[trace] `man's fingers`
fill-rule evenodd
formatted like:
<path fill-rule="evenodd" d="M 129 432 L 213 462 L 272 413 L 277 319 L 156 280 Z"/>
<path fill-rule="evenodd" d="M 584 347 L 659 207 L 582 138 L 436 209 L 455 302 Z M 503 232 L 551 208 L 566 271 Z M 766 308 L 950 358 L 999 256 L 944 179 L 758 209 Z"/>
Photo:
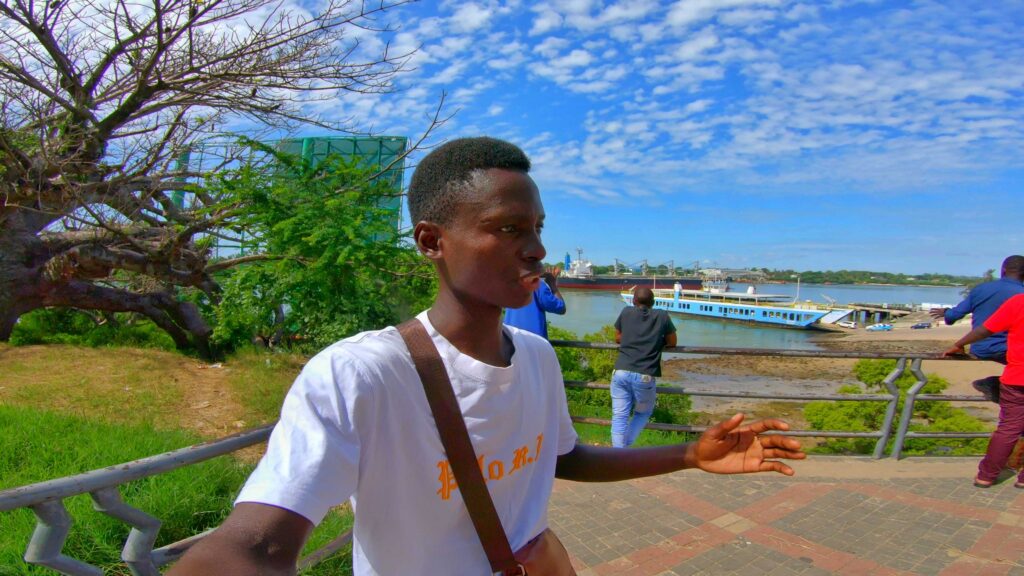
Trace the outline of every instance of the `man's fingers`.
<path fill-rule="evenodd" d="M 789 424 L 784 421 L 776 419 L 766 419 L 752 423 L 740 431 L 749 431 L 755 434 L 760 434 L 769 430 L 780 430 L 784 431 L 790 429 Z"/>
<path fill-rule="evenodd" d="M 796 473 L 791 467 L 781 462 L 771 461 L 763 461 L 758 471 L 765 472 L 778 472 L 788 476 L 792 476 Z"/>
<path fill-rule="evenodd" d="M 792 450 L 798 450 L 802 447 L 800 441 L 794 438 L 785 436 L 778 434 L 768 434 L 759 436 L 759 440 L 762 446 L 766 448 L 782 448 Z"/>
<path fill-rule="evenodd" d="M 762 456 L 766 459 L 789 459 L 793 460 L 800 459 L 804 459 L 807 457 L 806 453 L 798 450 L 794 450 L 778 448 L 765 449 Z"/>
<path fill-rule="evenodd" d="M 729 434 L 736 430 L 742 422 L 744 417 L 743 413 L 738 413 L 727 420 L 722 421 L 707 430 L 705 433 L 716 440 L 720 440 L 724 438 Z"/>

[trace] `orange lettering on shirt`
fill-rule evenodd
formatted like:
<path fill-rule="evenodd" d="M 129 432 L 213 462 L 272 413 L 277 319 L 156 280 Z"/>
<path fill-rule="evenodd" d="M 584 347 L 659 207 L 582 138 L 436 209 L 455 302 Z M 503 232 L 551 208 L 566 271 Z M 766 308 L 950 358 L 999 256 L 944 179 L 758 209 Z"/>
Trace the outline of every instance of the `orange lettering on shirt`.
<path fill-rule="evenodd" d="M 504 463 L 500 460 L 494 460 L 489 463 L 488 468 L 488 475 L 489 479 L 496 480 L 500 480 L 504 475 Z"/>
<path fill-rule="evenodd" d="M 441 486 L 437 491 L 442 500 L 449 500 L 452 493 L 458 486 L 448 460 L 438 462 L 437 466 L 440 471 L 438 478 L 440 482 Z"/>
<path fill-rule="evenodd" d="M 543 434 L 539 434 L 536 439 L 536 453 L 531 455 L 529 446 L 525 445 L 513 451 L 512 459 L 506 475 L 505 462 L 501 459 L 488 460 L 486 455 L 477 456 L 477 463 L 485 482 L 500 480 L 506 476 L 510 476 L 516 471 L 524 468 L 538 461 L 543 442 Z M 459 488 L 449 461 L 443 460 L 436 463 L 439 473 L 437 477 L 440 485 L 436 492 L 442 500 L 450 500 L 453 491 Z"/>
<path fill-rule="evenodd" d="M 509 472 L 510 475 L 530 462 L 528 459 L 529 447 L 524 445 L 523 447 L 514 451 L 512 466 L 511 470 Z"/>

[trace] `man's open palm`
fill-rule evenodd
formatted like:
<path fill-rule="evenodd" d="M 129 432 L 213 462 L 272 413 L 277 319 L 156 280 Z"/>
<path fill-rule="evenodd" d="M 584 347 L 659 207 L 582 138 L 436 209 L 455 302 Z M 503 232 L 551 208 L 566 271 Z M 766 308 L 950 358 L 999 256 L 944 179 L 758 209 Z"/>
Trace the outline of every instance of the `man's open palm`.
<path fill-rule="evenodd" d="M 794 475 L 794 469 L 776 459 L 804 459 L 807 455 L 802 451 L 798 440 L 775 434 L 762 435 L 763 432 L 774 430 L 784 431 L 789 429 L 789 425 L 785 422 L 775 419 L 762 420 L 746 426 L 740 426 L 744 418 L 744 414 L 737 414 L 728 420 L 723 421 L 704 432 L 697 442 L 694 449 L 695 465 L 704 471 L 723 474 L 731 474 L 775 471 L 787 475 Z"/>

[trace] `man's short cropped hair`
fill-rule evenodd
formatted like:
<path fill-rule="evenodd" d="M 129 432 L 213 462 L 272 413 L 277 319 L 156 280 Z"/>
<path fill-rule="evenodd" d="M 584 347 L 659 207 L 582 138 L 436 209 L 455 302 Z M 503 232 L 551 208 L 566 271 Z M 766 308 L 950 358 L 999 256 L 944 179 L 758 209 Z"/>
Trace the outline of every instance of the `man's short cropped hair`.
<path fill-rule="evenodd" d="M 1002 269 L 1004 273 L 1015 273 L 1019 274 L 1024 273 L 1024 256 L 1018 255 L 1012 255 L 1005 259 L 1002 265 Z"/>
<path fill-rule="evenodd" d="M 439 224 L 449 224 L 457 206 L 473 189 L 473 180 L 478 172 L 490 169 L 503 169 L 528 173 L 531 167 L 529 159 L 521 149 L 508 142 L 489 137 L 455 139 L 446 143 L 427 154 L 419 163 L 412 177 L 408 191 L 408 204 L 411 221 L 413 225 L 421 221 L 429 221 Z"/>
<path fill-rule="evenodd" d="M 654 303 L 654 293 L 650 288 L 644 287 L 637 287 L 634 292 L 634 305 L 639 305 L 647 307 L 653 307 Z"/>

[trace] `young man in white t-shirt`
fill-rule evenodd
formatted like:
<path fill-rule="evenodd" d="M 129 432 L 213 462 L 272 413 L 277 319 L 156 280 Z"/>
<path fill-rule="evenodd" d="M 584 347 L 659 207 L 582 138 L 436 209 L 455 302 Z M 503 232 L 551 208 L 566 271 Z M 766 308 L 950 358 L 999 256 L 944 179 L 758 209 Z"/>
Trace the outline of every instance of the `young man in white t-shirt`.
<path fill-rule="evenodd" d="M 759 433 L 789 427 L 773 419 L 741 427 L 742 414 L 717 425 L 692 444 L 626 450 L 578 444 L 567 410 L 561 374 L 552 346 L 535 334 L 502 325 L 501 309 L 525 306 L 540 282 L 545 251 L 540 238 L 545 216 L 538 189 L 528 174 L 530 162 L 518 147 L 489 137 L 454 140 L 434 150 L 419 163 L 410 184 L 408 201 L 416 246 L 435 266 L 440 288 L 433 306 L 418 316 L 436 345 L 447 369 L 497 512 L 514 550 L 546 529 L 548 501 L 555 477 L 581 481 L 616 481 L 696 467 L 714 473 L 777 471 L 791 476 L 793 470 L 775 458 L 804 458 L 796 439 Z M 332 506 L 351 500 L 355 514 L 353 553 L 356 575 L 437 574 L 479 575 L 491 572 L 449 467 L 415 367 L 396 329 L 363 333 L 334 344 L 310 360 L 288 394 L 265 456 L 243 489 L 225 523 L 186 554 L 168 573 L 174 575 L 294 574 L 296 561 L 308 534 Z"/>

